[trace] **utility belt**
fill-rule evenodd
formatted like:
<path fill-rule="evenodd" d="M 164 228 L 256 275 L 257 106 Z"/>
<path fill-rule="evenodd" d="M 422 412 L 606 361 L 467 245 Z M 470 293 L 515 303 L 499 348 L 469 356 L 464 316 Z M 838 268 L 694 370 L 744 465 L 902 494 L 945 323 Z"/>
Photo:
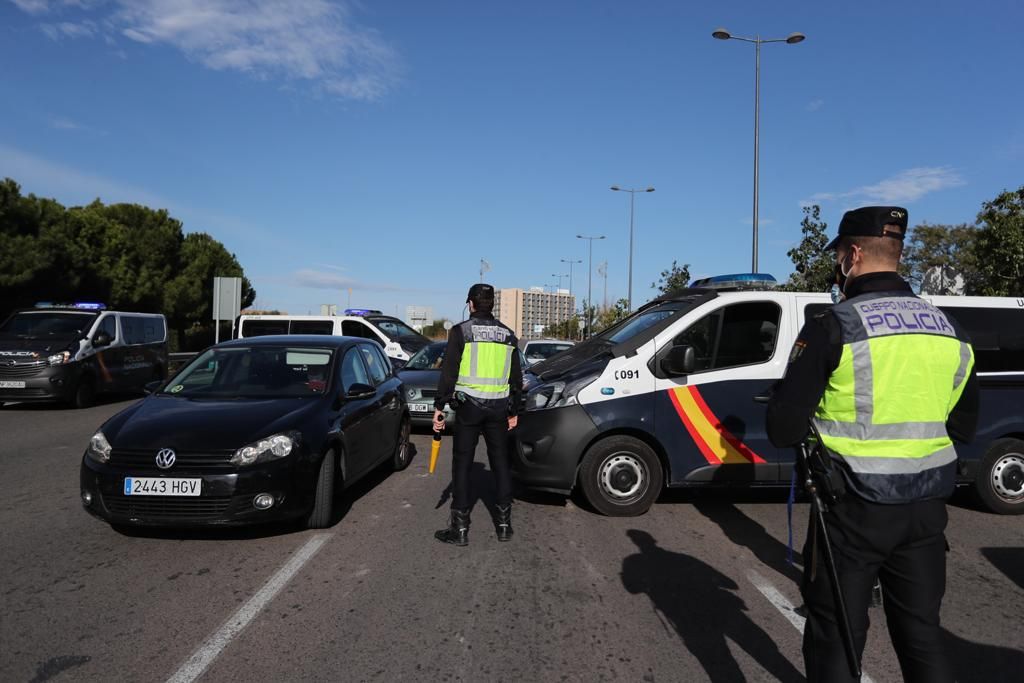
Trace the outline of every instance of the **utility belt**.
<path fill-rule="evenodd" d="M 821 500 L 827 506 L 832 506 L 841 502 L 846 496 L 848 487 L 840 467 L 833 460 L 828 450 L 821 442 L 811 440 L 808 445 L 806 464 L 810 471 L 806 473 L 816 486 Z"/>
<path fill-rule="evenodd" d="M 504 412 L 508 409 L 508 405 L 509 398 L 495 399 L 489 402 L 477 398 L 458 390 L 453 393 L 452 399 L 449 402 L 450 407 L 457 412 L 462 407 L 470 404 L 484 411 L 499 412 Z"/>

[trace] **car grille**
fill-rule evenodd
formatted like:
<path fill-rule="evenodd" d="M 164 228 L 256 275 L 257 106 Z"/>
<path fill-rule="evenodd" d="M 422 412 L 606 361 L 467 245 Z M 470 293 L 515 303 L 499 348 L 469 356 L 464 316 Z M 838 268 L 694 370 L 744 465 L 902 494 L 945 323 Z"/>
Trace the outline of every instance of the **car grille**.
<path fill-rule="evenodd" d="M 176 451 L 175 463 L 169 471 L 174 472 L 180 470 L 213 471 L 232 471 L 237 467 L 229 462 L 235 451 L 222 451 L 189 452 Z M 156 468 L 155 460 L 158 449 L 112 449 L 109 464 L 118 467 L 141 469 L 152 469 Z"/>
<path fill-rule="evenodd" d="M 436 389 L 422 389 L 419 394 L 424 398 L 436 398 L 438 393 Z"/>
<path fill-rule="evenodd" d="M 22 378 L 33 377 L 41 373 L 45 366 L 38 365 L 36 366 L 0 366 L 0 378 Z"/>
<path fill-rule="evenodd" d="M 232 497 L 197 497 L 193 498 L 175 497 L 171 498 L 157 497 L 109 496 L 103 500 L 110 513 L 143 519 L 183 519 L 198 520 L 216 518 L 224 515 L 231 506 Z"/>

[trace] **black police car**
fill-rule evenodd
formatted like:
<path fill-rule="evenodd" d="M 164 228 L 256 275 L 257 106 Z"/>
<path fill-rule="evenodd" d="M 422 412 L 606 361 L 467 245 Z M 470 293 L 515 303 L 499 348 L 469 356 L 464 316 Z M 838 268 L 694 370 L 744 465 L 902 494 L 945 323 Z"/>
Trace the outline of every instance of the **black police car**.
<path fill-rule="evenodd" d="M 153 394 L 106 421 L 91 439 L 81 465 L 81 499 L 87 511 L 111 523 L 178 526 L 240 524 L 299 518 L 314 529 L 331 525 L 335 490 L 347 486 L 385 462 L 398 471 L 407 467 L 411 456 L 409 417 L 400 382 L 379 345 L 371 340 L 342 337 L 287 335 L 234 340 L 207 349 Z"/>

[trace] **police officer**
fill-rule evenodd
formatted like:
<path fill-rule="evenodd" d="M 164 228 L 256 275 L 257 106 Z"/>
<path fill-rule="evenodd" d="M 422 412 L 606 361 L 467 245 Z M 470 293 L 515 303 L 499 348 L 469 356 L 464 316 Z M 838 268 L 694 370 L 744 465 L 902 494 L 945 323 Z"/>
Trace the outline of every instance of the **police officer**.
<path fill-rule="evenodd" d="M 448 528 L 435 532 L 435 537 L 442 542 L 467 546 L 472 502 L 470 475 L 479 436 L 483 433 L 491 469 L 496 481 L 496 504 L 495 527 L 499 541 L 510 541 L 513 532 L 511 524 L 512 485 L 507 455 L 507 432 L 516 426 L 522 375 L 514 332 L 493 317 L 494 287 L 482 283 L 471 286 L 467 298 L 471 318 L 450 329 L 436 400 L 433 425 L 436 432 L 445 427 L 443 408 L 447 402 L 455 409 L 451 514 Z"/>
<path fill-rule="evenodd" d="M 837 282 L 846 299 L 806 322 L 794 346 L 785 377 L 775 385 L 767 414 L 767 433 L 774 446 L 793 446 L 805 438 L 812 417 L 847 492 L 825 515 L 858 659 L 863 652 L 868 626 L 868 609 L 876 577 L 881 583 L 888 626 L 905 680 L 935 683 L 954 680 L 941 642 L 940 607 L 945 588 L 946 500 L 954 489 L 958 461 L 951 438 L 965 443 L 974 437 L 979 401 L 973 351 L 954 319 L 915 295 L 897 271 L 909 218 L 904 208 L 873 206 L 845 212 L 837 236 L 825 249 L 835 250 Z M 804 572 L 801 589 L 807 612 L 803 650 L 808 681 L 853 681 L 847 664 L 821 544 L 810 529 L 804 549 Z"/>

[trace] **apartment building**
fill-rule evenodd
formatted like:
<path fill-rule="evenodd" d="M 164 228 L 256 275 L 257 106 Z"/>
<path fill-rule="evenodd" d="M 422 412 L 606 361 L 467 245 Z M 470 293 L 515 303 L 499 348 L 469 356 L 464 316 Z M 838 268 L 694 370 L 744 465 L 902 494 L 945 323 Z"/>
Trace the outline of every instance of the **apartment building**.
<path fill-rule="evenodd" d="M 555 292 L 546 292 L 542 287 L 532 287 L 526 290 L 515 288 L 496 289 L 496 298 L 494 312 L 497 318 L 513 329 L 520 340 L 544 338 L 543 329 L 549 325 L 565 321 L 575 314 L 575 297 L 570 294 L 569 290 L 560 289 Z"/>

